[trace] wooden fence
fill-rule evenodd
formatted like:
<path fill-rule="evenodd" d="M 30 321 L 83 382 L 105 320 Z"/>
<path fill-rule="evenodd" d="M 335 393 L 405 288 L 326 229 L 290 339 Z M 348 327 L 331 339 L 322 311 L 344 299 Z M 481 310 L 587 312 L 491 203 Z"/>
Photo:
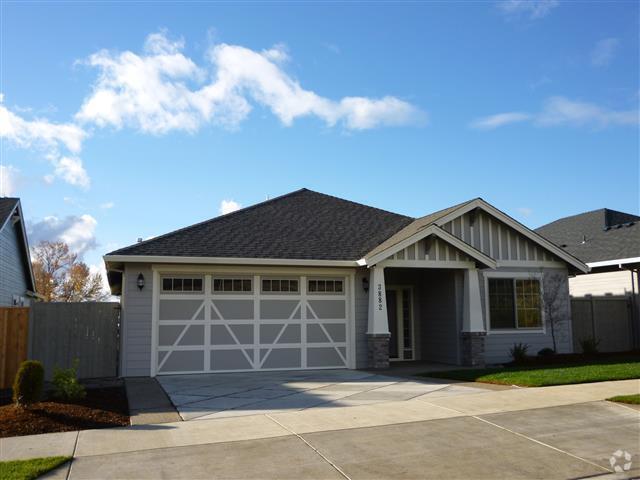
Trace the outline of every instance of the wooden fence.
<path fill-rule="evenodd" d="M 0 307 L 0 389 L 11 388 L 16 373 L 21 362 L 27 359 L 28 349 L 29 317 L 29 307 Z"/>
<path fill-rule="evenodd" d="M 594 338 L 599 341 L 598 350 L 602 352 L 608 352 L 627 351 L 633 349 L 633 326 L 632 299 L 628 296 L 585 296 L 571 299 L 574 352 L 582 352 L 580 341 L 586 339 Z"/>
<path fill-rule="evenodd" d="M 54 366 L 62 368 L 70 367 L 75 359 L 79 359 L 78 378 L 114 377 L 118 375 L 119 325 L 120 304 L 116 302 L 43 303 L 32 303 L 32 314 L 29 339 L 29 358 L 41 361 L 45 368 L 45 379 L 51 380 Z"/>

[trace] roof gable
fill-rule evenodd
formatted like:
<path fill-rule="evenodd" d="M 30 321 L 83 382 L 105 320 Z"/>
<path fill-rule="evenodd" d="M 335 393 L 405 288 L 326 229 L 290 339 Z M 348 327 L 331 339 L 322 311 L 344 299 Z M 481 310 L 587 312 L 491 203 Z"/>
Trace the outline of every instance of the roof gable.
<path fill-rule="evenodd" d="M 383 252 L 387 255 L 391 255 L 405 246 L 426 236 L 426 230 L 431 226 L 441 227 L 444 231 L 461 240 L 477 251 L 495 261 L 507 262 L 518 261 L 532 261 L 541 262 L 562 260 L 578 271 L 587 272 L 589 268 L 579 260 L 520 223 L 510 217 L 480 198 L 476 198 L 445 210 L 417 219 L 368 253 L 363 259 L 362 264 L 369 264 L 374 260 L 378 260 Z"/>
<path fill-rule="evenodd" d="M 200 223 L 109 253 L 108 256 L 157 256 L 280 259 L 346 260 L 354 261 L 411 222 L 412 218 L 304 189 L 303 189 Z"/>
<path fill-rule="evenodd" d="M 26 274 L 26 279 L 31 291 L 35 292 L 36 288 L 30 256 L 30 254 L 24 219 L 19 198 L 13 198 L 7 197 L 5 198 L 0 198 L 0 232 L 10 226 L 15 228 L 17 233 L 20 238 L 20 244 L 23 264 Z M 15 223 L 13 219 L 17 214 Z"/>

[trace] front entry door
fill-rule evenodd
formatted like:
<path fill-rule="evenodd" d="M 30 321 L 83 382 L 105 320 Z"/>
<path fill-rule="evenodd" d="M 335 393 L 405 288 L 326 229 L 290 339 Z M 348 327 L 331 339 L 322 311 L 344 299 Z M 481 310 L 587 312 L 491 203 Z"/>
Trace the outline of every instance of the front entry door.
<path fill-rule="evenodd" d="M 386 290 L 387 310 L 390 334 L 389 354 L 390 360 L 413 360 L 413 339 L 414 333 L 412 299 L 412 293 L 411 288 L 405 287 L 390 287 Z"/>

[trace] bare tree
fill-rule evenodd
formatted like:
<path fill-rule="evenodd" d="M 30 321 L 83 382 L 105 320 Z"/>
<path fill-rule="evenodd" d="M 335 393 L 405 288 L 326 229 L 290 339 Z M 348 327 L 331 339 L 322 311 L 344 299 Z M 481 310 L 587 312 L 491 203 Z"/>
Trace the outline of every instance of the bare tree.
<path fill-rule="evenodd" d="M 543 308 L 546 321 L 550 327 L 552 338 L 554 351 L 557 352 L 557 335 L 562 323 L 567 321 L 566 314 L 567 313 L 566 306 L 567 297 L 566 284 L 566 277 L 558 272 L 552 272 L 545 275 L 543 281 Z"/>
<path fill-rule="evenodd" d="M 78 255 L 70 251 L 68 245 L 63 242 L 55 242 L 43 241 L 33 248 L 33 268 L 37 291 L 47 302 L 67 302 L 100 301 L 105 300 L 109 294 L 104 290 L 100 273 L 92 274 L 86 264 L 78 260 Z"/>

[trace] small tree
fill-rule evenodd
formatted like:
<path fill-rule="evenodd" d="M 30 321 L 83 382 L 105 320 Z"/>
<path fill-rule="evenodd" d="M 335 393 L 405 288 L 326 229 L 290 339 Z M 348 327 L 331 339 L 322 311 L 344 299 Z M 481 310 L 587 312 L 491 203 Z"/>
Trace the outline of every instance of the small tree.
<path fill-rule="evenodd" d="M 567 321 L 566 314 L 566 303 L 568 300 L 568 294 L 566 286 L 566 276 L 558 272 L 544 274 L 543 281 L 543 293 L 542 298 L 544 315 L 551 331 L 554 352 L 557 352 L 557 335 L 562 323 Z"/>
<path fill-rule="evenodd" d="M 52 302 L 104 301 L 109 294 L 105 291 L 100 273 L 91 273 L 88 266 L 79 260 L 77 254 L 71 252 L 67 244 L 63 242 L 56 242 L 42 241 L 33 248 L 33 269 L 38 293 L 42 295 L 45 301 Z"/>

